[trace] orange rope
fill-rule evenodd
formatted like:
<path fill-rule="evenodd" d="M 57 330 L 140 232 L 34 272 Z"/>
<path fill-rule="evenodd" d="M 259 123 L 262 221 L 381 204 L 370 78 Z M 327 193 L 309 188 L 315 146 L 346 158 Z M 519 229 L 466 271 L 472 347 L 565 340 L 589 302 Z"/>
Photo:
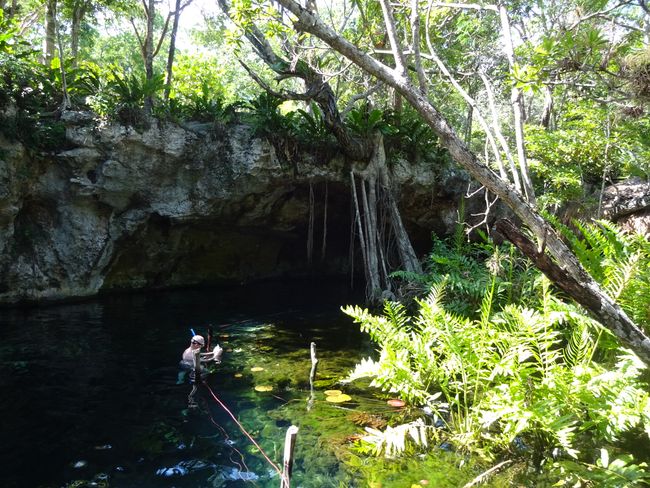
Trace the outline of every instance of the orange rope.
<path fill-rule="evenodd" d="M 277 472 L 282 479 L 283 475 L 282 472 L 278 466 L 269 458 L 261 447 L 246 430 L 227 407 L 221 401 L 215 394 L 205 381 L 204 384 L 214 399 L 230 416 L 240 429 L 257 448 L 263 456 L 268 462 Z"/>

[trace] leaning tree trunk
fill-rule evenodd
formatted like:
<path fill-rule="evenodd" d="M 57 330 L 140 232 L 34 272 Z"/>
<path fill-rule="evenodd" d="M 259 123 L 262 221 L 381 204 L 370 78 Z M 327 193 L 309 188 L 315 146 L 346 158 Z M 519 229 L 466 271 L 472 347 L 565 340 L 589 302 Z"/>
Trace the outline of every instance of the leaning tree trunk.
<path fill-rule="evenodd" d="M 601 288 L 582 266 L 576 257 L 540 213 L 506 182 L 501 179 L 488 167 L 479 161 L 475 154 L 470 151 L 431 102 L 406 78 L 362 51 L 324 24 L 320 19 L 303 8 L 293 0 L 275 0 L 295 16 L 294 25 L 297 30 L 311 33 L 322 40 L 335 50 L 356 64 L 365 71 L 398 90 L 440 138 L 441 144 L 446 147 L 453 159 L 467 170 L 471 175 L 505 203 L 531 230 L 537 238 L 540 250 L 548 249 L 563 273 L 575 281 L 577 288 L 589 290 L 590 299 L 581 304 L 607 328 L 639 356 L 646 364 L 650 364 L 650 340 L 625 313 Z M 566 292 L 578 302 L 574 287 Z"/>

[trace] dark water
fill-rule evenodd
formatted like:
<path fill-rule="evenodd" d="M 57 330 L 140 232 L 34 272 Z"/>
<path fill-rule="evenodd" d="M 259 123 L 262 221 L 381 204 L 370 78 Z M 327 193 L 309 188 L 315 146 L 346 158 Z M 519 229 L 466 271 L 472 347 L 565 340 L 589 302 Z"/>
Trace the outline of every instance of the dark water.
<path fill-rule="evenodd" d="M 316 341 L 320 360 L 318 379 L 333 380 L 347 371 L 368 347 L 352 321 L 338 310 L 341 305 L 355 302 L 344 283 L 301 284 L 268 284 L 245 288 L 194 290 L 113 296 L 82 303 L 41 308 L 0 310 L 0 385 L 2 389 L 0 428 L 0 487 L 116 486 L 123 487 L 279 486 L 279 481 L 271 466 L 241 433 L 230 417 L 211 397 L 205 388 L 198 394 L 200 409 L 187 410 L 188 384 L 177 384 L 178 361 L 190 338 L 190 327 L 203 334 L 210 323 L 226 351 L 223 363 L 209 379 L 212 389 L 260 444 L 274 463 L 281 464 L 284 434 L 290 424 L 299 425 L 294 486 L 353 486 L 330 441 L 354 431 L 341 423 L 347 411 L 326 402 L 320 391 L 313 404 L 308 404 L 309 343 Z M 185 477 L 155 474 L 163 469 L 198 460 Z M 255 478 L 247 481 L 227 479 L 242 473 Z M 261 384 L 273 387 L 271 392 L 254 391 Z M 260 372 L 251 372 L 253 366 L 265 368 Z"/>

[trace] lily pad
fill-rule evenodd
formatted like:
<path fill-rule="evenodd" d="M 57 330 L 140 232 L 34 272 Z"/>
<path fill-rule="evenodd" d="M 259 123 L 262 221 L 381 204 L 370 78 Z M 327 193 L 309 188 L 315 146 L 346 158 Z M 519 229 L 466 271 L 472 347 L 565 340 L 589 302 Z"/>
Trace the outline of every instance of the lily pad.
<path fill-rule="evenodd" d="M 399 399 L 389 399 L 387 402 L 387 404 L 393 407 L 404 407 L 406 404 L 403 400 Z"/>
<path fill-rule="evenodd" d="M 252 366 L 251 371 L 254 372 L 264 371 L 264 368 L 262 367 L 255 366 L 257 367 L 253 367 Z"/>
<path fill-rule="evenodd" d="M 346 394 L 340 394 L 338 395 L 331 395 L 326 397 L 326 401 L 333 403 L 340 403 L 352 400 L 350 396 Z"/>
<path fill-rule="evenodd" d="M 234 374 L 234 377 L 237 378 L 242 378 L 243 376 L 243 374 L 241 373 L 238 373 Z"/>
<path fill-rule="evenodd" d="M 273 389 L 273 387 L 269 385 L 256 385 L 254 389 L 259 392 L 265 392 L 272 391 Z"/>
<path fill-rule="evenodd" d="M 334 396 L 341 395 L 342 393 L 342 391 L 338 390 L 327 390 L 323 393 L 327 396 Z"/>

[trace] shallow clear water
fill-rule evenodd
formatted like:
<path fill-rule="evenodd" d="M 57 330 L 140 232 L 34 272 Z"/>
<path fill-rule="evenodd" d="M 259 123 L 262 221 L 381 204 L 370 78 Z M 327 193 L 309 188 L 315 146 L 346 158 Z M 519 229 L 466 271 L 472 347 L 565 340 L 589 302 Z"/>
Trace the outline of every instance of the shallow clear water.
<path fill-rule="evenodd" d="M 279 486 L 278 475 L 205 388 L 198 393 L 199 409 L 187 410 L 188 383 L 177 385 L 178 361 L 190 338 L 190 328 L 205 334 L 208 323 L 214 327 L 216 341 L 226 349 L 223 362 L 207 380 L 214 392 L 258 442 L 273 462 L 281 465 L 285 431 L 290 424 L 299 425 L 293 486 L 350 486 L 354 483 L 336 458 L 336 446 L 345 444 L 345 436 L 359 430 L 347 418 L 360 401 L 382 403 L 361 392 L 347 408 L 325 402 L 324 390 L 351 367 L 370 346 L 364 343 L 357 326 L 339 310 L 341 305 L 354 302 L 343 283 L 308 284 L 304 282 L 291 284 L 272 283 L 245 288 L 193 290 L 112 296 L 81 303 L 40 308 L 0 310 L 0 385 L 4 393 L 1 400 L 0 486 L 6 487 L 65 486 L 82 479 L 123 487 Z M 309 403 L 310 341 L 317 342 L 319 387 Z M 160 471 L 184 463 L 190 474 L 169 476 L 173 471 Z M 269 392 L 254 391 L 260 385 L 273 387 Z M 227 479 L 240 476 L 255 478 L 247 481 Z"/>

